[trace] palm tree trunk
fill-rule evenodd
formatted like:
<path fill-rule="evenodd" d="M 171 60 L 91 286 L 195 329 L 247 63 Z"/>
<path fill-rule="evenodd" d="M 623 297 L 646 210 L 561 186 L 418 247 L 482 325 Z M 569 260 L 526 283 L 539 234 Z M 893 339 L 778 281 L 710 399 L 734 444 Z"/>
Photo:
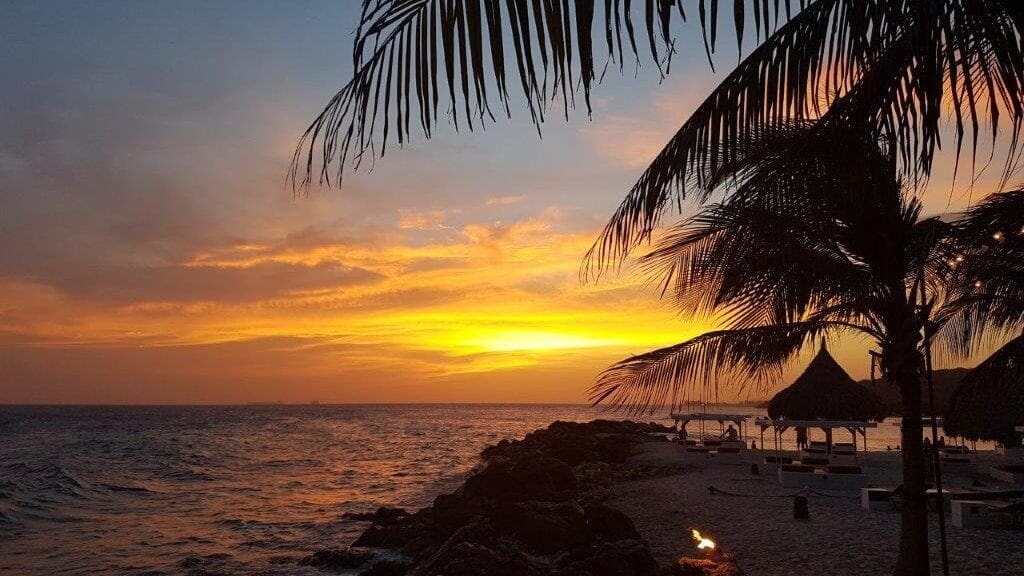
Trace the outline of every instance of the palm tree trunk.
<path fill-rule="evenodd" d="M 893 375 L 894 384 L 899 387 L 902 401 L 902 437 L 903 506 L 901 512 L 901 524 L 898 557 L 894 573 L 897 576 L 930 576 L 930 565 L 928 543 L 928 515 L 926 493 L 926 462 L 922 444 L 921 391 L 921 368 L 920 357 L 915 349 L 908 354 L 912 360 L 901 364 Z"/>

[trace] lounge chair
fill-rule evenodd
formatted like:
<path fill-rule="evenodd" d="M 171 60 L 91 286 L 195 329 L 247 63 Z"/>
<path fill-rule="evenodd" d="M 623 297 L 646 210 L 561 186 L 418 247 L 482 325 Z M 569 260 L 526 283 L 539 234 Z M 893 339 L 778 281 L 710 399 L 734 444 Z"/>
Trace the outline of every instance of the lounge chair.
<path fill-rule="evenodd" d="M 1017 529 L 1024 529 L 1024 501 L 1011 502 L 975 499 L 976 500 L 953 500 L 951 505 L 953 525 L 960 528 L 978 528 L 1007 526 Z"/>
<path fill-rule="evenodd" d="M 893 510 L 892 494 L 895 489 L 891 487 L 869 487 L 861 489 L 861 508 L 874 511 L 889 511 Z"/>

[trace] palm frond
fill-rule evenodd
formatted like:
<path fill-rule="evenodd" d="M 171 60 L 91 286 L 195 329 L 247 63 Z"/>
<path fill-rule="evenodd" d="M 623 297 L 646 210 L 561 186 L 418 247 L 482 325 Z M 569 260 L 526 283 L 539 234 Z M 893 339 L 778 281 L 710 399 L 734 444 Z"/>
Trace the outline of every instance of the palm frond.
<path fill-rule="evenodd" d="M 675 48 L 674 20 L 686 21 L 684 0 L 605 0 L 602 5 L 594 0 L 365 0 L 353 47 L 353 77 L 331 100 L 306 130 L 296 149 L 289 175 L 295 185 L 307 185 L 317 172 L 322 183 L 330 184 L 332 164 L 339 180 L 350 160 L 358 165 L 366 154 L 383 154 L 391 140 L 401 145 L 411 140 L 413 125 L 419 124 L 424 137 L 430 139 L 438 125 L 448 120 L 456 128 L 476 129 L 493 120 L 496 112 L 511 116 L 516 83 L 533 122 L 540 129 L 553 102 L 559 102 L 567 119 L 579 93 L 589 115 L 592 84 L 613 63 L 621 70 L 630 57 L 639 66 L 642 57 L 652 61 L 662 75 L 668 73 Z M 744 36 L 744 24 L 752 19 L 756 37 L 766 36 L 784 16 L 778 11 L 781 3 L 789 14 L 791 0 L 774 0 L 774 11 L 765 0 L 733 0 L 738 43 Z M 717 41 L 718 1 L 700 2 L 696 7 L 709 57 Z M 604 65 L 595 62 L 595 34 L 603 35 Z M 749 1 L 754 11 L 744 10 Z"/>
<path fill-rule="evenodd" d="M 613 409 L 626 409 L 635 413 L 652 412 L 661 406 L 668 405 L 674 409 L 686 401 L 688 393 L 701 386 L 707 392 L 735 382 L 766 382 L 779 377 L 783 368 L 805 345 L 818 337 L 849 329 L 846 325 L 822 321 L 803 322 L 709 332 L 682 343 L 625 359 L 606 369 L 590 389 L 589 398 L 593 404 L 604 404 Z"/>
<path fill-rule="evenodd" d="M 942 120 L 949 117 L 955 125 L 957 162 L 969 136 L 972 159 L 977 156 L 981 134 L 991 133 L 994 154 L 997 137 L 1004 128 L 1008 135 L 1004 179 L 1020 164 L 1019 132 L 1024 118 L 1024 19 L 1011 0 L 875 0 L 818 0 L 777 29 L 717 87 L 659 153 L 616 210 L 588 257 L 597 263 L 590 267 L 600 270 L 620 263 L 634 247 L 650 240 L 665 211 L 691 198 L 703 203 L 720 184 L 713 177 L 723 166 L 736 163 L 759 132 L 789 121 L 821 118 L 844 124 L 860 124 L 869 132 L 884 135 L 898 152 L 900 171 L 916 183 L 922 183 L 931 172 L 933 156 L 941 145 Z"/>

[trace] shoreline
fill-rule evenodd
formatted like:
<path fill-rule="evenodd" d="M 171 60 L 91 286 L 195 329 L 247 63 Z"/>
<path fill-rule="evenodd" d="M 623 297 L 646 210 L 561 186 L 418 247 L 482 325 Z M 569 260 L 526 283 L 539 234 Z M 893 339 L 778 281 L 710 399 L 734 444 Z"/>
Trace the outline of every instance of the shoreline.
<path fill-rule="evenodd" d="M 575 576 L 625 574 L 649 576 L 714 573 L 681 571 L 679 557 L 700 557 L 689 531 L 694 528 L 715 539 L 747 575 L 790 576 L 797 574 L 889 575 L 895 557 L 899 520 L 898 512 L 861 510 L 859 491 L 818 491 L 808 494 L 810 521 L 793 520 L 792 495 L 799 490 L 780 486 L 772 471 L 762 464 L 761 475 L 753 475 L 749 463 L 761 461 L 761 451 L 751 452 L 749 461 L 731 465 L 688 457 L 682 446 L 659 435 L 670 430 L 661 424 L 598 420 L 587 423 L 556 422 L 514 441 L 505 440 L 482 450 L 481 462 L 453 493 L 437 495 L 432 505 L 414 512 L 387 508 L 349 518 L 370 524 L 348 550 L 321 550 L 301 560 L 301 564 L 366 576 L 507 574 Z M 1003 529 L 961 529 L 948 526 L 952 574 L 1010 576 L 1024 561 L 1024 534 Z M 872 485 L 894 485 L 900 479 L 898 451 L 861 453 Z M 946 470 L 947 486 L 967 486 L 979 479 L 973 467 Z M 933 556 L 937 562 L 937 522 L 932 514 Z M 995 456 L 983 452 L 979 464 Z"/>

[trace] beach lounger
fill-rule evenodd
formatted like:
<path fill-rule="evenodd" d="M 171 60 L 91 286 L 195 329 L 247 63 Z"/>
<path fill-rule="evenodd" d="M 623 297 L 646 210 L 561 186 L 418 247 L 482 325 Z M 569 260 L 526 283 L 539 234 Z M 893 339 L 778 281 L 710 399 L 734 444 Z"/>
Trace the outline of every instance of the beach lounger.
<path fill-rule="evenodd" d="M 861 489 L 861 508 L 872 511 L 893 511 L 892 495 L 893 488 L 889 487 L 869 487 Z"/>
<path fill-rule="evenodd" d="M 779 472 L 780 482 L 784 487 L 793 488 L 805 487 L 814 489 L 837 490 L 850 490 L 862 488 L 867 482 L 867 476 L 857 467 L 836 467 L 832 472 L 826 468 L 817 468 L 801 464 L 781 465 Z"/>
<path fill-rule="evenodd" d="M 824 467 L 824 472 L 839 474 L 863 474 L 864 472 L 862 466 L 855 464 L 836 464 L 832 463 Z"/>
<path fill-rule="evenodd" d="M 940 459 L 943 465 L 969 465 L 973 463 L 969 455 L 963 454 L 954 454 L 940 453 Z"/>
<path fill-rule="evenodd" d="M 1024 510 L 1020 509 L 1021 503 L 1004 503 L 982 500 L 953 500 L 951 505 L 952 513 L 952 524 L 959 528 L 988 528 L 1004 526 L 1013 522 L 1012 518 L 1016 513 L 1021 516 L 1020 520 L 1024 523 Z"/>
<path fill-rule="evenodd" d="M 712 453 L 712 457 L 717 462 L 729 464 L 740 464 L 744 463 L 743 452 L 740 448 L 721 446 Z"/>

